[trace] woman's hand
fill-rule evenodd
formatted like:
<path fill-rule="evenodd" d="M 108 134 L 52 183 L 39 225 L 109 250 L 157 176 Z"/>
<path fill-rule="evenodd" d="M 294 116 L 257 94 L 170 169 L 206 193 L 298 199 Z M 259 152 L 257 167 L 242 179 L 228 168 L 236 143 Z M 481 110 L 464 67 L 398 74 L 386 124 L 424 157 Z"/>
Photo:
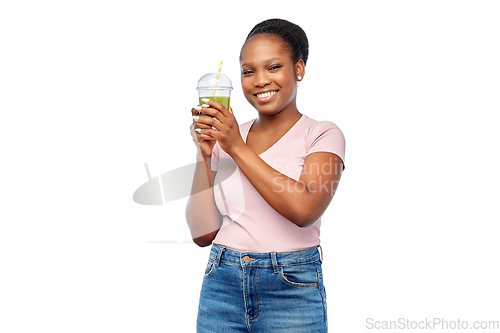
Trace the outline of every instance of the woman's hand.
<path fill-rule="evenodd" d="M 199 117 L 202 116 L 197 109 L 193 108 L 192 110 L 193 122 L 190 127 L 192 137 L 198 149 L 198 153 L 205 157 L 210 157 L 212 153 L 213 147 L 217 141 L 213 137 L 206 135 L 196 131 L 196 128 L 203 129 L 211 129 L 211 126 L 206 125 L 202 123 L 198 123 L 195 117 Z M 197 106 L 198 109 L 202 106 Z"/>
<path fill-rule="evenodd" d="M 197 114 L 199 119 L 195 120 L 195 128 L 200 128 L 197 135 L 204 140 L 217 140 L 221 148 L 230 155 L 239 148 L 245 145 L 240 133 L 238 124 L 232 112 L 232 109 L 228 110 L 221 104 L 210 99 L 205 99 L 202 101 L 212 108 L 200 106 L 197 111 L 208 114 L 209 115 Z"/>

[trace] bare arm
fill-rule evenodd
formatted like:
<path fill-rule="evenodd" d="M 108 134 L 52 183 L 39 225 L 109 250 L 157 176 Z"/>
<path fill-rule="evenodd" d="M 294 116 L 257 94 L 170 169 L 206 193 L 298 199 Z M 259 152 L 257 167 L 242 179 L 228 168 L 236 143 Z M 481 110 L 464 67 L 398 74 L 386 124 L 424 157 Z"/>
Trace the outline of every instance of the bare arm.
<path fill-rule="evenodd" d="M 197 163 L 190 196 L 186 208 L 186 219 L 194 242 L 201 247 L 210 245 L 220 228 L 222 223 L 222 216 L 216 206 L 214 198 L 213 187 L 209 187 L 207 174 L 202 156 L 197 155 Z M 211 183 L 213 184 L 216 172 L 210 171 L 211 179 Z M 210 166 L 210 158 L 208 162 Z"/>
<path fill-rule="evenodd" d="M 190 196 L 186 208 L 186 218 L 191 234 L 193 241 L 198 245 L 202 247 L 210 245 L 218 232 L 222 224 L 222 216 L 216 206 L 214 198 L 213 187 L 209 187 L 207 172 L 204 159 L 206 158 L 209 168 L 211 164 L 210 156 L 216 140 L 205 140 L 200 134 L 195 132 L 193 123 L 190 128 L 193 139 L 197 145 L 196 166 Z M 210 170 L 210 184 L 214 183 L 216 172 Z M 196 110 L 192 109 L 193 114 L 196 114 Z"/>
<path fill-rule="evenodd" d="M 305 160 L 301 176 L 297 181 L 277 171 L 271 167 L 249 148 L 245 145 L 231 154 L 240 169 L 270 206 L 283 216 L 300 227 L 306 227 L 317 221 L 325 211 L 331 201 L 339 183 L 343 166 L 341 159 L 335 154 L 324 152 L 311 153 Z"/>

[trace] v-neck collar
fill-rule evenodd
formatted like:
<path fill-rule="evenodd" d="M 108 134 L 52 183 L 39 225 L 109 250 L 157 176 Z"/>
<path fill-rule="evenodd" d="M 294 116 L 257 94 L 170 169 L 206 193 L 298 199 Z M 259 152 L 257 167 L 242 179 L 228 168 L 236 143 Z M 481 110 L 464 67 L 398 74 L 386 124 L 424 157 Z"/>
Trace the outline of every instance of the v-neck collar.
<path fill-rule="evenodd" d="M 290 129 L 281 136 L 276 142 L 263 152 L 257 155 L 259 155 L 259 156 L 269 151 L 281 141 L 282 141 L 284 137 L 285 137 L 296 127 L 299 122 L 306 117 L 303 113 L 301 116 Z M 249 132 L 257 118 L 256 118 L 252 120 L 246 131 L 245 138 L 244 136 L 244 141 L 246 144 Z"/>

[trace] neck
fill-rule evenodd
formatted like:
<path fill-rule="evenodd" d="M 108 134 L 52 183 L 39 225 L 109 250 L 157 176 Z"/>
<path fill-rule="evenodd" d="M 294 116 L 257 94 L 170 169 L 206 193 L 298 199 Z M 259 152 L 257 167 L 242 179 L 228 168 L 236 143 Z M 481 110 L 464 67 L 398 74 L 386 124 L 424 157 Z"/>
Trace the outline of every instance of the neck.
<path fill-rule="evenodd" d="M 259 113 L 259 116 L 255 123 L 260 131 L 265 131 L 270 130 L 275 131 L 281 128 L 290 128 L 294 124 L 301 118 L 302 114 L 298 111 L 295 103 L 291 103 L 288 107 L 281 111 L 275 114 L 270 115 Z"/>

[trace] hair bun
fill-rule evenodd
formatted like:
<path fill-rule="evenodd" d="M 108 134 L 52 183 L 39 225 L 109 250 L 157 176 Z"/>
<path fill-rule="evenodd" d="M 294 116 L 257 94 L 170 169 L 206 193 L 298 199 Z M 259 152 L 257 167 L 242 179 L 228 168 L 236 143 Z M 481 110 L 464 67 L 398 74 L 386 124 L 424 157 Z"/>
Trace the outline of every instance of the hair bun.
<path fill-rule="evenodd" d="M 287 45 L 290 51 L 292 59 L 295 63 L 301 59 L 306 63 L 308 58 L 309 48 L 308 40 L 306 34 L 303 29 L 299 26 L 286 20 L 274 18 L 266 20 L 258 24 L 251 30 L 246 39 L 243 47 L 249 39 L 259 34 L 265 33 L 274 35 L 280 37 Z"/>

